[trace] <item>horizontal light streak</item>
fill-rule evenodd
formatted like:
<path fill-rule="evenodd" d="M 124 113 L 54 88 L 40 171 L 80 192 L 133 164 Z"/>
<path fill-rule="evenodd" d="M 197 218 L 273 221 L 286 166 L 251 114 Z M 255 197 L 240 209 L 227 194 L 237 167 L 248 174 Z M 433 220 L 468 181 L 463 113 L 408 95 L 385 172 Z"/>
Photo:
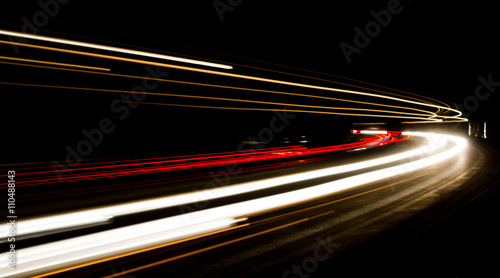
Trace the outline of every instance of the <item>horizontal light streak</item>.
<path fill-rule="evenodd" d="M 355 134 L 379 134 L 384 135 L 388 133 L 387 131 L 379 130 L 352 130 L 352 133 Z"/>
<path fill-rule="evenodd" d="M 150 247 L 167 242 L 174 242 L 179 240 L 204 234 L 216 232 L 230 227 L 244 219 L 238 219 L 228 218 L 205 221 L 191 225 L 186 226 L 184 220 L 177 218 L 167 218 L 159 220 L 152 221 L 104 232 L 99 234 L 97 239 L 95 234 L 80 237 L 73 239 L 69 239 L 34 247 L 18 250 L 16 250 L 17 259 L 18 263 L 15 271 L 5 268 L 0 269 L 0 276 L 5 277 L 25 277 L 40 274 L 39 269 L 54 270 L 74 265 L 75 262 L 86 262 L 88 257 L 89 252 L 98 256 L 106 254 L 118 255 L 123 252 L 131 252 Z M 7 256 L 3 256 L 0 260 L 3 262 Z"/>
<path fill-rule="evenodd" d="M 449 108 L 449 105 L 441 101 L 429 97 L 391 88 L 384 86 L 354 79 L 350 78 L 322 73 L 309 70 L 302 69 L 270 63 L 268 62 L 258 61 L 258 62 L 270 64 L 288 68 L 297 69 L 303 71 L 310 72 L 314 73 L 347 80 L 361 83 L 377 87 L 388 90 L 396 91 L 402 93 L 407 94 L 413 96 L 403 96 L 397 93 L 370 88 L 341 82 L 335 81 L 328 79 L 320 78 L 298 74 L 263 68 L 250 66 L 241 64 L 232 64 L 243 68 L 247 68 L 256 69 L 264 71 L 273 72 L 287 75 L 300 77 L 308 79 L 316 80 L 353 87 L 357 88 L 386 94 L 395 95 L 401 97 L 405 97 L 416 100 L 432 104 L 431 102 L 421 100 L 415 97 L 421 97 L 428 99 L 432 101 L 441 103 Z M 243 59 L 254 60 L 243 57 L 238 57 Z M 439 112 L 442 109 L 438 109 Z M 233 56 L 232 54 L 228 56 Z M 228 54 L 223 53 L 224 55 Z M 215 61 L 218 62 L 221 64 L 219 61 Z"/>
<path fill-rule="evenodd" d="M 168 242 L 230 227 L 243 217 L 305 202 L 386 178 L 403 174 L 430 166 L 448 159 L 462 152 L 467 147 L 467 140 L 454 136 L 415 132 L 404 132 L 403 135 L 421 136 L 431 141 L 431 147 L 413 149 L 420 154 L 426 153 L 425 157 L 414 161 L 337 180 L 293 191 L 189 213 L 92 234 L 18 250 L 18 268 L 15 273 L 5 268 L 0 271 L 0 275 L 7 277 L 31 275 L 102 259 Z M 278 178 L 285 179 L 298 175 L 307 175 L 308 179 L 320 177 L 317 173 L 327 169 L 286 176 Z M 1 260 L 5 261 L 8 257 L 4 256 Z"/>
<path fill-rule="evenodd" d="M 24 33 L 4 30 L 0 30 L 0 34 L 10 36 L 21 37 L 29 39 L 44 41 L 63 44 L 109 51 L 142 56 L 185 63 L 195 64 L 204 66 L 220 68 L 225 69 L 232 69 L 232 66 L 208 62 L 184 58 L 167 55 L 128 49 L 115 47 L 96 44 L 56 38 L 38 35 Z"/>
<path fill-rule="evenodd" d="M 26 219 L 18 223 L 18 236 L 23 235 L 33 235 L 51 230 L 66 229 L 74 226 L 72 223 L 78 219 L 82 219 L 79 224 L 84 223 L 88 225 L 94 224 L 99 222 L 99 216 L 105 219 L 137 213 L 192 203 L 196 201 L 206 201 L 266 189 L 291 183 L 298 182 L 314 178 L 327 176 L 359 170 L 412 157 L 424 153 L 432 151 L 441 146 L 432 142 L 417 149 L 381 158 L 350 164 L 285 176 L 221 187 L 214 189 L 203 190 L 163 197 L 156 198 L 140 201 L 132 202 L 81 211 L 31 219 Z M 0 227 L 2 229 L 6 229 L 6 227 Z"/>
<path fill-rule="evenodd" d="M 37 60 L 20 58 L 10 57 L 4 56 L 0 56 L 0 59 L 12 60 L 17 61 L 46 64 L 53 65 L 63 66 L 81 68 L 89 69 L 106 71 L 110 71 L 110 69 L 108 68 L 95 67 L 82 65 L 72 64 L 63 63 L 48 61 Z"/>
<path fill-rule="evenodd" d="M 123 101 L 126 102 L 141 104 L 157 105 L 166 106 L 178 107 L 199 108 L 213 109 L 228 110 L 251 111 L 276 111 L 276 108 L 254 108 L 234 107 L 220 106 L 198 105 L 172 104 L 173 103 L 161 103 L 143 102 Z M 331 112 L 311 110 L 287 109 L 282 109 L 283 111 L 301 113 L 323 114 L 330 115 L 358 116 L 363 117 L 375 117 L 392 118 L 415 119 L 423 119 L 422 117 L 402 116 L 385 115 L 375 114 L 369 114 L 349 113 Z M 433 121 L 440 121 L 440 119 L 427 119 Z"/>
<path fill-rule="evenodd" d="M 462 123 L 470 121 L 466 118 L 462 118 L 464 119 L 453 120 L 449 120 L 443 121 L 444 120 L 434 121 L 407 121 L 401 123 L 405 124 L 413 124 L 430 123 Z"/>
<path fill-rule="evenodd" d="M 232 55 L 229 55 L 225 53 L 217 53 L 224 55 L 254 61 L 261 63 L 268 64 L 280 67 L 289 68 L 293 69 L 317 74 L 356 82 L 380 88 L 385 89 L 385 91 L 351 84 L 327 79 L 298 74 L 277 70 L 273 70 L 265 68 L 232 63 L 235 67 L 236 66 L 243 68 L 247 68 L 260 70 L 270 72 L 299 77 L 331 83 L 343 85 L 365 90 L 398 96 L 404 98 L 404 97 L 412 99 L 431 104 L 434 102 L 436 103 L 440 103 L 447 107 L 451 107 L 447 103 L 424 95 L 404 91 L 368 82 L 345 77 L 341 76 L 333 75 L 315 71 L 299 68 L 272 63 L 265 61 L 261 61 L 244 57 Z M 412 96 L 404 96 L 398 93 L 408 94 Z M 438 113 L 443 109 L 437 108 Z M 427 100 L 422 100 L 419 98 L 426 98 Z M 388 90 L 394 91 L 395 92 L 386 91 Z"/>
<path fill-rule="evenodd" d="M 259 61 L 254 59 L 250 59 L 245 57 L 241 57 L 235 56 L 242 59 L 250 60 L 266 64 L 270 64 L 276 66 L 313 73 L 325 76 L 343 79 L 345 80 L 352 81 L 384 89 L 411 95 L 414 97 L 406 96 L 401 96 L 401 94 L 396 93 L 392 92 L 379 90 L 375 89 L 336 81 L 329 79 L 320 78 L 286 72 L 276 70 L 272 70 L 264 68 L 250 66 L 241 64 L 232 64 L 237 66 L 242 67 L 261 70 L 271 72 L 300 77 L 309 79 L 322 81 L 326 82 L 354 87 L 360 89 L 372 91 L 382 93 L 404 97 L 432 104 L 432 102 L 420 100 L 419 98 L 425 98 L 429 100 L 438 103 L 442 103 L 445 107 L 450 107 L 447 103 L 427 96 L 400 90 L 368 82 L 345 77 L 336 75 L 328 74 L 321 72 L 288 66 L 272 63 L 265 61 Z M 443 109 L 437 109 L 438 112 Z M 224 55 L 228 55 L 229 54 L 221 53 Z M 233 54 L 228 56 L 234 56 Z"/>
<path fill-rule="evenodd" d="M 340 110 L 362 111 L 377 112 L 391 114 L 396 114 L 417 116 L 421 116 L 421 119 L 427 119 L 423 117 L 429 115 L 414 113 L 397 111 L 359 108 L 336 107 L 326 106 L 304 105 L 303 104 L 287 103 L 263 101 L 218 97 L 202 96 L 183 94 L 162 93 L 152 92 L 140 92 L 143 94 L 160 96 L 185 98 L 200 99 L 214 100 L 235 102 L 254 103 L 258 104 L 297 107 L 301 107 L 317 109 Z M 0 82 L 0 84 L 23 86 L 39 87 L 78 90 L 103 92 L 124 93 L 131 94 L 136 93 L 132 91 L 97 88 L 78 87 L 62 86 L 48 85 L 36 84 L 20 83 Z M 353 116 L 357 115 L 370 116 L 379 115 L 377 114 L 367 114 L 345 113 L 334 113 L 340 115 L 349 115 Z M 409 118 L 406 116 L 388 116 L 390 117 L 405 118 Z"/>
<path fill-rule="evenodd" d="M 330 97 L 315 95 L 294 93 L 281 91 L 264 90 L 251 88 L 239 87 L 228 86 L 212 84 L 201 83 L 181 81 L 175 80 L 161 80 L 164 81 L 174 83 L 178 83 L 192 85 L 212 87 L 229 89 L 240 90 L 245 90 L 257 92 L 262 92 L 267 93 L 288 95 L 295 96 L 322 99 L 335 101 L 355 103 L 369 105 L 388 107 L 406 110 L 412 110 L 420 112 L 429 114 L 428 117 L 437 117 L 438 115 L 430 111 L 409 107 L 392 105 L 377 103 L 361 101 Z"/>
<path fill-rule="evenodd" d="M 120 57 L 107 55 L 98 54 L 64 49 L 19 43 L 0 40 L 0 43 L 10 44 L 28 47 L 75 54 L 122 61 L 136 63 L 152 65 L 196 72 L 211 74 L 230 77 L 250 80 L 285 85 L 319 90 L 339 92 L 366 96 L 380 98 L 423 106 L 435 108 L 453 112 L 457 114 L 456 116 L 448 116 L 457 119 L 463 114 L 458 110 L 447 107 L 404 99 L 400 98 L 357 91 L 320 86 L 292 82 L 266 78 L 237 74 L 216 71 L 182 66 L 147 61 Z"/>
<path fill-rule="evenodd" d="M 95 74 L 113 76 L 127 78 L 153 80 L 157 81 L 193 85 L 220 88 L 238 90 L 242 90 L 275 94 L 289 95 L 303 97 L 322 99 L 335 101 L 355 103 L 367 105 L 387 107 L 395 108 L 405 110 L 411 110 L 429 114 L 426 116 L 434 118 L 438 116 L 437 114 L 430 111 L 410 107 L 391 105 L 369 102 L 322 96 L 315 95 L 303 94 L 280 91 L 265 90 L 252 88 L 238 87 L 193 82 L 147 77 L 110 73 L 93 72 L 69 69 L 62 68 L 48 67 L 17 63 L 8 63 L 0 61 L 0 63 L 22 66 L 36 67 L 57 70 L 62 70 Z M 22 86 L 30 86 L 29 84 L 5 82 L 0 82 L 0 84 Z M 59 88 L 73 88 L 69 87 L 59 86 Z M 47 85 L 37 85 L 40 86 L 49 86 Z"/>
<path fill-rule="evenodd" d="M 364 123 L 353 123 L 353 125 L 385 125 L 388 123 L 384 122 L 368 122 Z"/>

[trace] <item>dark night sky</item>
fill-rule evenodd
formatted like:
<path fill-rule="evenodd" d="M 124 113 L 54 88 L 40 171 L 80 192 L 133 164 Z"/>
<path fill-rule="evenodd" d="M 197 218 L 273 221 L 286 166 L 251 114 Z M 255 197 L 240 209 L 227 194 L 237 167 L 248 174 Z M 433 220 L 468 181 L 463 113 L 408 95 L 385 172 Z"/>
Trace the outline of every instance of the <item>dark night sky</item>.
<path fill-rule="evenodd" d="M 470 3 L 437 3 L 433 1 L 400 1 L 403 10 L 392 19 L 359 55 L 354 54 L 352 64 L 347 64 L 338 45 L 344 41 L 352 44 L 355 26 L 362 28 L 372 19 L 370 10 L 386 9 L 389 1 L 315 1 L 306 3 L 299 1 L 244 1 L 231 12 L 226 12 L 222 23 L 213 6 L 213 1 L 168 1 L 161 5 L 156 1 L 142 1 L 131 4 L 104 4 L 100 1 L 85 1 L 71 0 L 67 5 L 61 5 L 60 11 L 44 29 L 108 40 L 118 39 L 122 42 L 153 47 L 158 44 L 129 37 L 136 36 L 266 61 L 375 82 L 379 84 L 451 98 L 468 94 L 476 83 L 475 77 L 497 71 L 498 53 L 496 10 L 494 4 L 487 4 L 477 1 Z M 3 23 L 20 24 L 23 14 L 28 17 L 41 8 L 33 1 L 16 1 L 15 7 L 5 9 L 4 13 L 12 12 Z M 129 35 L 120 37 L 119 32 Z"/>
<path fill-rule="evenodd" d="M 398 14 L 393 14 L 390 23 L 358 54 L 353 54 L 351 64 L 347 63 L 339 47 L 342 41 L 353 44 L 354 26 L 362 28 L 373 19 L 369 11 L 387 9 L 388 1 L 243 1 L 231 11 L 224 13 L 224 21 L 220 20 L 212 1 L 161 1 L 135 1 L 129 4 L 119 1 L 86 1 L 72 0 L 61 6 L 58 12 L 39 34 L 54 35 L 61 33 L 108 41 L 112 41 L 171 52 L 237 63 L 254 63 L 227 55 L 231 55 L 357 79 L 408 91 L 444 98 L 459 104 L 467 97 L 473 95 L 475 87 L 479 84 L 477 77 L 492 74 L 493 80 L 500 80 L 497 10 L 493 2 L 477 1 L 468 3 L 406 0 L 399 2 L 403 10 Z M 239 121 L 225 114 L 216 114 L 210 119 L 187 120 L 190 115 L 168 114 L 161 120 L 156 113 L 162 113 L 164 108 L 150 108 L 147 117 L 155 116 L 154 124 L 144 125 L 131 121 L 128 125 L 140 129 L 149 130 L 153 127 L 163 127 L 159 122 L 167 121 L 165 128 L 176 129 L 186 124 L 194 126 L 200 135 L 210 133 L 216 137 L 229 129 L 242 134 L 254 133 L 270 119 L 268 114 L 262 116 L 262 120 L 238 125 Z M 0 22 L 3 29 L 19 31 L 23 23 L 21 19 L 25 16 L 29 18 L 41 8 L 35 1 L 16 1 L 0 8 Z M 63 112 L 58 113 L 40 109 L 39 113 L 48 113 L 60 123 L 74 128 L 65 128 L 64 139 L 51 145 L 62 153 L 65 143 L 77 141 L 81 129 L 100 119 L 103 115 L 96 115 L 95 119 L 83 116 L 65 117 Z M 471 114 L 473 118 L 490 120 L 498 102 L 498 94 L 479 102 L 479 108 Z M 302 118 L 301 124 L 324 128 L 326 118 L 312 117 L 307 119 Z M 154 132 L 146 135 L 157 144 L 169 138 Z M 25 117 L 32 113 L 25 106 L 22 110 Z M 25 129 L 31 128 L 18 119 L 18 125 L 25 125 Z M 52 125 L 53 131 L 57 134 L 58 125 Z M 17 132 L 30 133 L 22 129 L 18 127 Z M 172 117 L 176 117 L 177 124 L 171 123 Z M 222 124 L 212 124 L 219 119 Z M 121 135 L 113 134 L 116 140 Z M 36 132 L 43 133 L 42 127 Z"/>

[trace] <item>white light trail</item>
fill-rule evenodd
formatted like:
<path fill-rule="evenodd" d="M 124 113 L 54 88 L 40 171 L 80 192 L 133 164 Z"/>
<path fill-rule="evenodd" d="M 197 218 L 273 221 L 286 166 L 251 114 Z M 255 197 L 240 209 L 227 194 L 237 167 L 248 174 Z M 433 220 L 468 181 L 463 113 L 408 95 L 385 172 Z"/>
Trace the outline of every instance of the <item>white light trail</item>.
<path fill-rule="evenodd" d="M 484 122 L 483 129 L 483 138 L 486 139 L 487 137 L 487 129 L 486 122 Z"/>
<path fill-rule="evenodd" d="M 456 109 L 420 101 L 415 101 L 404 98 L 372 93 L 328 87 L 286 81 L 219 71 L 168 64 L 136 59 L 86 52 L 50 47 L 20 43 L 9 41 L 0 40 L 0 43 L 4 43 L 48 50 L 109 59 L 157 66 L 189 71 L 216 75 L 270 83 L 327 91 L 338 92 L 356 95 L 360 95 L 407 103 L 422 106 L 435 108 L 439 110 L 452 112 L 457 114 L 452 116 L 439 116 L 434 112 L 426 111 L 432 115 L 427 118 L 419 117 L 405 117 L 408 119 L 414 119 L 423 120 L 417 122 L 444 122 L 443 118 L 455 121 L 466 121 L 466 119 L 461 117 L 462 112 Z M 81 42 L 15 32 L 10 31 L 0 30 L 0 34 L 23 37 L 72 45 L 125 53 L 145 56 L 169 60 L 173 60 L 225 69 L 231 69 L 231 66 L 211 63 L 201 61 L 146 52 Z M 189 107 L 220 109 L 235 109 L 230 107 L 201 106 L 189 105 Z M 184 106 L 179 104 L 170 104 L 162 103 L 162 105 L 177 106 Z M 365 115 L 355 115 L 347 113 L 342 113 L 346 115 L 357 116 L 367 116 Z M 378 117 L 392 117 L 387 115 L 375 115 Z M 403 112 L 385 111 L 388 113 L 401 113 Z M 415 123 L 413 122 L 403 122 L 406 123 Z M 336 113 L 327 113 L 330 114 L 338 114 Z"/>
<path fill-rule="evenodd" d="M 80 225 L 96 225 L 102 222 L 108 222 L 111 218 L 121 216 L 144 212 L 198 202 L 202 202 L 224 197 L 232 196 L 270 188 L 301 181 L 355 171 L 375 166 L 415 157 L 419 155 L 431 153 L 445 144 L 443 140 L 438 141 L 434 136 L 427 135 L 429 142 L 425 145 L 412 150 L 370 160 L 300 173 L 249 182 L 227 186 L 156 198 L 107 206 L 75 212 L 71 212 L 50 216 L 38 217 L 30 219 L 25 219 L 17 224 L 18 228 L 17 236 L 27 235 L 29 237 L 37 236 L 40 233 L 57 233 L 69 229 L 78 229 Z M 0 227 L 0 233 L 7 234 L 7 225 Z M 387 131 L 375 131 L 379 134 L 387 134 Z M 0 242 L 6 242 L 6 237 L 0 240 Z"/>
<path fill-rule="evenodd" d="M 180 62 L 212 67 L 226 69 L 232 69 L 232 66 L 208 62 L 166 55 L 159 54 L 148 52 L 128 49 L 115 47 L 96 44 L 56 38 L 44 36 L 11 31 L 3 30 L 0 29 L 0 34 L 9 36 L 20 37 L 30 39 L 50 42 L 83 47 L 128 54 L 143 56 L 147 57 Z"/>
<path fill-rule="evenodd" d="M 107 258 L 132 251 L 137 251 L 142 249 L 209 232 L 229 227 L 245 216 L 299 203 L 325 196 L 365 184 L 381 180 L 388 177 L 402 174 L 434 165 L 459 154 L 467 148 L 467 140 L 455 136 L 413 132 L 404 133 L 415 136 L 422 136 L 432 141 L 431 151 L 419 149 L 420 154 L 427 154 L 423 158 L 395 166 L 385 168 L 293 191 L 232 204 L 170 217 L 163 219 L 129 226 L 55 242 L 18 250 L 18 269 L 14 272 L 5 268 L 0 270 L 0 277 L 22 277 L 51 271 Z M 3 256 L 0 260 L 5 263 L 7 256 Z M 294 175 L 279 177 L 284 179 Z"/>
<path fill-rule="evenodd" d="M 353 134 L 374 134 L 377 135 L 375 134 L 385 135 L 389 133 L 387 131 L 379 130 L 353 130 Z"/>

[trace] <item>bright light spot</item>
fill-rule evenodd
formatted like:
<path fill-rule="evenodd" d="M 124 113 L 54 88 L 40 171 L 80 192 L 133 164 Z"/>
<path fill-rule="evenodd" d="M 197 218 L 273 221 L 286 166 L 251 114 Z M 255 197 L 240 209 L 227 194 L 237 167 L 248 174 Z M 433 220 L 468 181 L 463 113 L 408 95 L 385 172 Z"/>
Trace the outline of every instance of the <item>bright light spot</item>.
<path fill-rule="evenodd" d="M 161 59 L 194 64 L 225 69 L 232 69 L 232 66 L 202 61 L 184 58 L 141 51 L 108 46 L 96 44 L 56 38 L 43 36 L 24 33 L 8 31 L 4 30 L 0 30 L 0 34 L 11 36 L 27 38 L 29 39 L 45 41 L 70 45 L 83 47 L 103 50 L 122 53 L 142 56 Z"/>
<path fill-rule="evenodd" d="M 6 268 L 0 269 L 0 276 L 28 276 L 139 250 L 150 247 L 196 236 L 230 227 L 241 221 L 242 217 L 282 207 L 301 203 L 386 178 L 399 175 L 434 165 L 459 154 L 467 148 L 467 141 L 460 137 L 448 135 L 416 132 L 403 132 L 404 135 L 420 136 L 425 138 L 429 143 L 423 146 L 409 151 L 362 162 L 338 166 L 235 185 L 217 188 L 219 192 L 217 197 L 229 196 L 295 182 L 308 180 L 385 164 L 404 159 L 413 158 L 409 162 L 364 173 L 288 192 L 193 212 L 78 237 L 18 250 L 18 268 L 14 273 Z M 211 199 L 204 196 L 200 200 L 200 192 L 195 192 L 130 203 L 98 209 L 83 211 L 88 218 L 94 215 L 119 215 L 172 206 L 195 201 Z M 0 262 L 6 264 L 7 256 L 2 256 Z M 72 214 L 68 213 L 66 217 L 75 221 Z M 52 226 L 46 222 L 43 226 Z M 23 231 L 19 225 L 19 232 Z"/>

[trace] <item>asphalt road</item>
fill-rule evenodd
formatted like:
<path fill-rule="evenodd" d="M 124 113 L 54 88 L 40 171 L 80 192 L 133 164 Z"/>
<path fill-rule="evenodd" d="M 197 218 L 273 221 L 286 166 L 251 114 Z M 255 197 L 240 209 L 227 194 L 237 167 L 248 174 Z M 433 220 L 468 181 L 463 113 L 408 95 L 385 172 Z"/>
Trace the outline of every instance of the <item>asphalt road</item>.
<path fill-rule="evenodd" d="M 495 269 L 495 251 L 500 247 L 495 216 L 499 209 L 494 205 L 499 196 L 498 188 L 500 167 L 497 151 L 483 142 L 471 141 L 465 155 L 458 159 L 439 164 L 432 169 L 421 170 L 387 180 L 363 186 L 296 206 L 249 218 L 245 223 L 229 231 L 110 261 L 62 274 L 61 277 L 81 277 L 114 275 L 118 277 L 364 277 L 368 276 L 399 277 L 483 277 L 480 273 L 488 273 Z"/>

